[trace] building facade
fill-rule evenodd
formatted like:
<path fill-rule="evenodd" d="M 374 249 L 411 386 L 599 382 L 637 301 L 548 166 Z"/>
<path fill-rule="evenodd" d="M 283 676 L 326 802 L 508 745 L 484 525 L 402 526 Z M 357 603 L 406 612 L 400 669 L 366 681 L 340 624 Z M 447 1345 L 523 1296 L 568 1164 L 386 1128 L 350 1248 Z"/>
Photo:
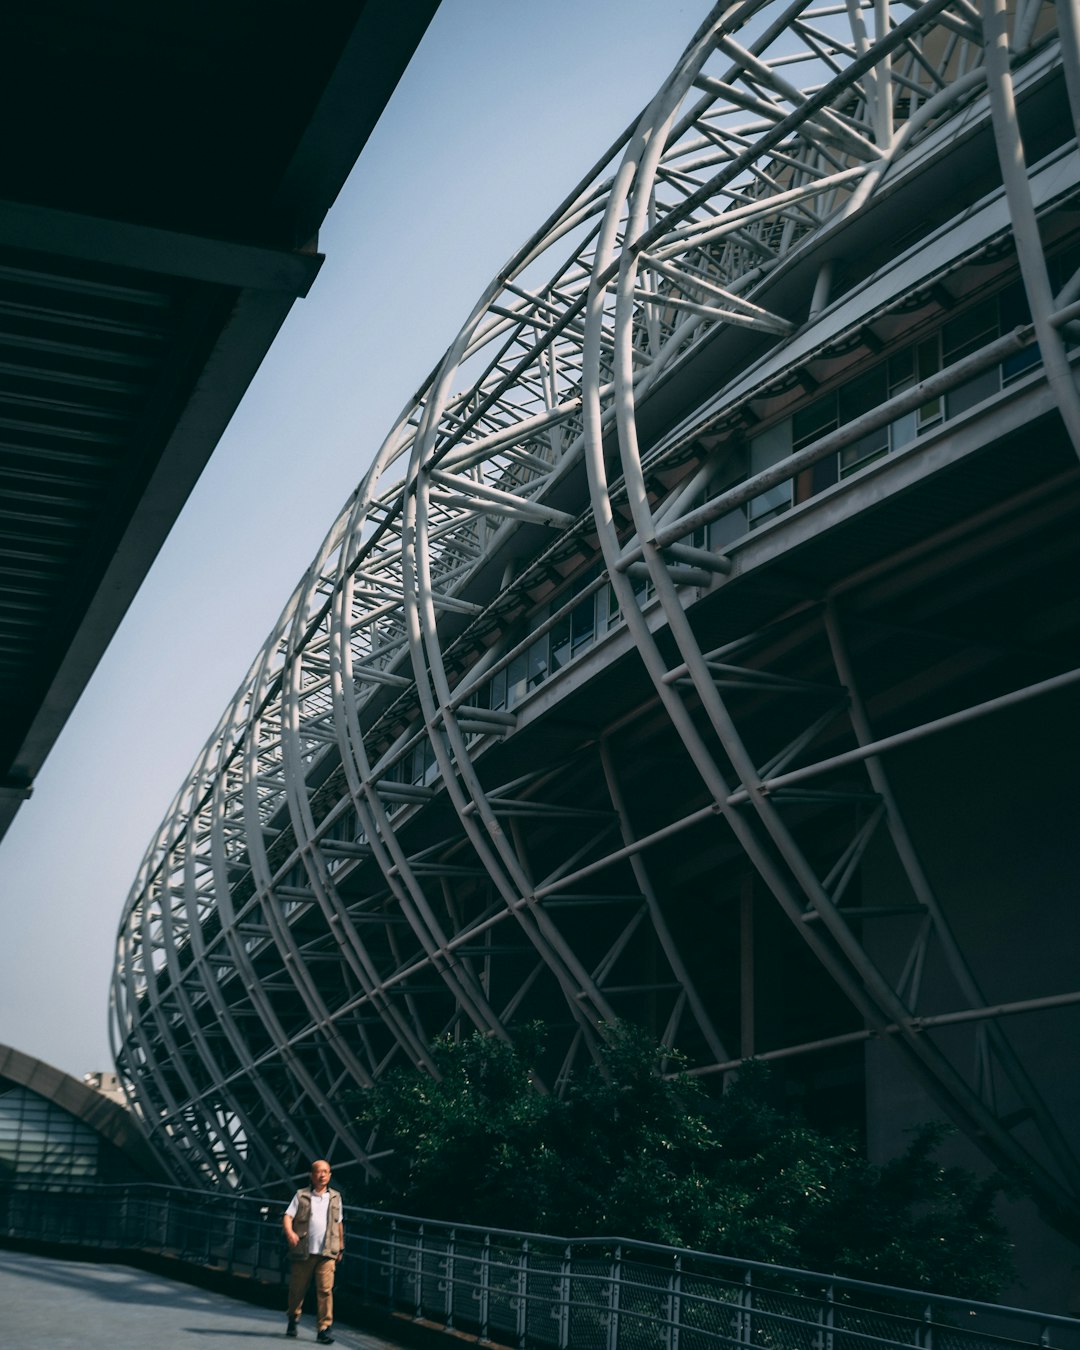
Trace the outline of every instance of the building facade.
<path fill-rule="evenodd" d="M 746 2 L 712 12 L 638 123 L 490 285 L 418 400 L 406 407 L 294 593 L 151 843 L 122 914 L 111 1002 L 116 1066 L 156 1148 L 179 1181 L 264 1187 L 321 1153 L 358 1180 L 372 1164 L 349 1122 L 348 1095 L 397 1064 L 429 1065 L 432 1039 L 477 1030 L 503 1038 L 538 1017 L 549 1027 L 544 1083 L 555 1091 L 618 1018 L 641 1022 L 717 1085 L 748 1056 L 769 1060 L 813 1119 L 864 1123 L 871 1153 L 885 1157 L 903 1126 L 945 1113 L 980 1159 L 1021 1176 L 1050 1231 L 1080 1233 L 1079 1087 L 1060 1062 L 1078 1031 L 1076 786 L 1067 745 L 1077 730 L 1080 399 L 1073 369 L 1080 297 L 1080 58 L 1067 7 L 931 0 L 913 9 Z"/>
<path fill-rule="evenodd" d="M 23 1185 L 34 1190 L 66 1190 L 81 1183 L 162 1182 L 169 1175 L 151 1150 L 130 1110 L 92 1084 L 79 1081 L 47 1064 L 6 1046 L 0 1046 L 0 1233 L 6 1230 L 7 1191 Z"/>

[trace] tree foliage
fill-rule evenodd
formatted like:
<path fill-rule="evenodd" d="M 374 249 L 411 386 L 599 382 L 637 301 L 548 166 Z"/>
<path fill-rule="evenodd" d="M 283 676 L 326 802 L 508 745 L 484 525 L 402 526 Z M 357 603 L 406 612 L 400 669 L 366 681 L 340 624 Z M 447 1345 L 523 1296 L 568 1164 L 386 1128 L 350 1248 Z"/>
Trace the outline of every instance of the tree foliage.
<path fill-rule="evenodd" d="M 1012 1275 L 1011 1246 L 993 1210 L 998 1183 L 939 1163 L 935 1156 L 948 1128 L 932 1124 L 917 1130 L 905 1152 L 882 1167 L 868 1164 L 854 1135 L 825 1135 L 770 1102 L 768 1071 L 756 1063 L 746 1067 L 717 1101 L 684 1073 L 660 1076 L 661 1050 L 637 1027 L 612 1027 L 600 1063 L 575 1076 L 561 1099 L 536 1090 L 530 1067 L 539 1057 L 542 1033 L 535 1027 L 514 1046 L 477 1034 L 460 1042 L 440 1041 L 434 1051 L 439 1077 L 404 1070 L 391 1073 L 360 1099 L 358 1125 L 375 1131 L 384 1150 L 374 1203 L 433 1218 L 565 1236 L 610 1235 L 664 1243 L 967 1297 L 993 1298 Z"/>

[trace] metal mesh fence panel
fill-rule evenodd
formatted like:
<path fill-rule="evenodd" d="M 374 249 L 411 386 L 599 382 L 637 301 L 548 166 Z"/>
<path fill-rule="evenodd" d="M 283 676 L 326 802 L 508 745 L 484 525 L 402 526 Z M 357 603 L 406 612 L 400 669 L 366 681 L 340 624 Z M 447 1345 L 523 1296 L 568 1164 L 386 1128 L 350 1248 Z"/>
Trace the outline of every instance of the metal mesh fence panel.
<path fill-rule="evenodd" d="M 611 1262 L 590 1254 L 574 1260 L 569 1281 L 569 1344 L 584 1350 L 607 1350 L 611 1310 Z"/>
<path fill-rule="evenodd" d="M 541 1248 L 529 1250 L 527 1293 L 526 1337 L 528 1345 L 545 1346 L 556 1346 L 560 1344 L 559 1337 L 560 1316 L 562 1311 L 561 1294 L 563 1279 L 563 1260 L 552 1251 Z"/>

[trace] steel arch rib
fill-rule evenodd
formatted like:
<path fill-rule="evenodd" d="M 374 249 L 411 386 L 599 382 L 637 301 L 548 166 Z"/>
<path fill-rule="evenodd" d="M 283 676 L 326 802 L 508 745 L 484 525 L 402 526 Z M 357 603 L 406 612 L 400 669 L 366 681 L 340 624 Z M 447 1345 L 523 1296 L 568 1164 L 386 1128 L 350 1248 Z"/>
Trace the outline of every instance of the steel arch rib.
<path fill-rule="evenodd" d="M 426 496 L 420 483 L 407 500 L 404 588 L 410 644 L 425 721 L 443 781 L 457 809 L 465 829 L 505 903 L 513 911 L 559 981 L 569 1007 L 589 1035 L 597 1023 L 613 1019 L 613 1013 L 575 956 L 536 910 L 532 884 L 524 875 L 471 765 L 464 737 L 453 714 L 451 697 L 439 656 L 429 563 L 424 545 L 427 535 Z M 453 756 L 442 742 L 441 730 L 449 737 Z M 588 998 L 592 1014 L 581 1005 Z M 478 826 L 474 812 L 482 823 L 486 836 Z"/>
<path fill-rule="evenodd" d="M 532 884 L 507 838 L 472 766 L 441 657 L 436 617 L 436 590 L 432 578 L 431 487 L 440 417 L 461 358 L 475 340 L 475 329 L 507 278 L 520 269 L 507 267 L 483 298 L 445 359 L 425 403 L 409 472 L 412 491 L 406 494 L 403 539 L 403 591 L 411 658 L 428 734 L 443 781 L 476 852 L 486 866 L 495 887 L 559 982 L 569 1009 L 591 1039 L 598 1024 L 615 1018 L 612 1009 L 535 900 Z M 531 260 L 565 232 L 561 221 L 546 237 L 542 231 L 526 249 L 519 265 Z M 481 498 L 480 515 L 492 497 Z M 449 750 L 443 742 L 443 733 L 450 742 Z"/>
<path fill-rule="evenodd" d="M 646 243 L 659 235 L 662 225 L 648 225 L 653 185 L 674 108 L 658 99 L 643 119 L 616 179 L 601 234 L 587 314 L 587 330 L 594 338 L 585 362 L 590 370 L 599 368 L 598 337 L 604 317 L 606 285 L 616 275 L 615 325 L 618 446 L 638 543 L 681 657 L 725 755 L 733 765 L 761 829 L 782 858 L 799 893 L 805 894 L 860 979 L 856 985 L 803 925 L 802 932 L 873 1025 L 898 1024 L 908 1050 L 934 1094 L 967 1123 L 968 1132 L 990 1138 L 999 1156 L 1031 1176 L 1047 1210 L 1059 1210 L 1058 1183 L 1001 1125 L 945 1058 L 911 1030 L 911 1014 L 881 975 L 829 899 L 766 792 L 727 707 L 710 674 L 655 538 L 656 526 L 648 500 L 637 442 L 633 388 L 636 282 L 639 260 L 646 256 Z M 604 555 L 629 622 L 635 628 L 647 666 L 708 786 L 721 803 L 730 797 L 713 757 L 666 684 L 667 670 L 650 632 L 636 611 L 633 593 L 621 571 L 624 556 L 612 520 L 599 411 L 598 381 L 594 375 L 586 402 L 591 492 Z M 726 816 L 756 867 L 796 923 L 802 915 L 797 896 L 750 831 L 728 807 Z M 628 241 L 619 252 L 615 240 L 620 229 Z M 717 33 L 717 45 L 728 51 L 731 46 Z M 1040 302 L 1039 290 L 1031 297 L 1034 310 Z M 875 54 L 872 47 L 863 57 L 864 64 Z M 1001 136 L 1002 116 L 995 124 Z M 1068 424 L 1068 406 L 1061 410 Z"/>
<path fill-rule="evenodd" d="M 364 744 L 356 702 L 351 653 L 345 617 L 350 609 L 353 573 L 342 578 L 335 620 L 340 678 L 335 688 L 336 713 L 345 733 L 343 742 L 348 751 L 344 758 L 352 799 L 389 889 L 396 898 L 428 958 L 478 1028 L 506 1037 L 507 1032 L 477 986 L 458 966 L 448 952 L 447 939 L 396 836 L 380 796 Z M 403 1028 L 399 1041 L 407 1049 L 412 1062 L 434 1068 L 422 1031 Z M 359 495 L 351 532 L 358 537 L 361 518 L 366 511 L 369 491 Z M 374 470 L 368 481 L 378 481 Z M 374 467 L 381 469 L 381 456 Z"/>
<path fill-rule="evenodd" d="M 136 1020 L 134 1028 L 150 1064 L 171 1065 L 187 1087 L 188 1099 L 183 1105 L 176 1101 L 164 1081 L 161 1067 L 155 1072 L 156 1085 L 168 1104 L 163 1121 L 179 1128 L 185 1115 L 203 1096 L 192 1077 L 185 1052 L 178 1045 L 164 1013 L 156 981 L 148 980 L 145 996 L 148 1000 L 148 1014 Z M 215 1179 L 219 1174 L 222 1157 L 238 1173 L 243 1171 L 243 1160 L 237 1155 L 231 1140 L 213 1129 L 208 1111 L 204 1120 L 210 1146 L 202 1144 L 202 1131 L 185 1130 L 185 1136 L 189 1143 L 194 1143 L 205 1175 Z M 188 937 L 195 955 L 194 970 L 205 969 L 201 929 L 198 921 L 193 878 L 194 848 L 183 848 L 183 901 L 188 917 Z M 212 1073 L 215 1064 L 183 986 L 174 982 L 172 995 L 181 999 L 188 1013 L 187 1024 L 202 1065 Z M 170 902 L 162 906 L 159 901 L 157 908 L 160 914 L 167 952 L 172 956 L 172 969 L 176 969 L 177 939 L 173 929 L 174 907 Z M 214 753 L 216 743 L 212 738 L 192 780 L 192 797 L 201 796 L 194 789 L 204 778 L 205 766 Z M 158 1042 L 168 1050 L 164 1056 L 152 1052 L 146 1032 L 152 1025 Z M 151 946 L 146 928 L 150 918 L 143 906 L 143 947 Z M 163 878 L 161 886 L 166 899 L 171 895 L 171 884 Z M 234 1101 L 229 1105 L 239 1120 L 244 1120 L 244 1114 Z M 216 982 L 205 982 L 213 1002 Z M 220 1095 L 229 1101 L 229 1091 L 218 1089 Z"/>
<path fill-rule="evenodd" d="M 650 920 L 669 965 L 683 989 L 686 1001 L 709 1049 L 718 1060 L 728 1059 L 728 1054 L 673 937 L 641 853 L 633 853 L 630 864 L 648 909 Z M 633 843 L 634 835 L 611 755 L 610 743 L 605 738 L 600 749 L 602 764 L 609 792 L 619 820 L 620 835 L 625 846 Z M 678 1038 L 673 1034 L 662 1039 L 665 1045 L 678 1044 Z"/>
<path fill-rule="evenodd" d="M 374 782 L 364 746 L 356 694 L 361 681 L 353 678 L 349 617 L 358 561 L 365 553 L 362 535 L 382 472 L 401 452 L 398 429 L 391 435 L 355 497 L 345 534 L 349 547 L 341 550 L 332 614 L 331 677 L 334 712 L 351 799 L 364 839 L 417 939 L 451 990 L 461 992 L 461 974 L 438 955 L 445 950 L 445 941 L 395 837 Z M 382 977 L 367 961 L 365 950 L 343 907 L 335 907 L 342 935 L 363 966 L 358 972 L 367 994 L 411 1062 L 434 1068 L 423 1027 L 411 1025 L 395 1010 Z M 493 1030 L 497 1026 L 490 1012 L 473 1016 L 478 1026 Z M 399 598 L 389 607 L 396 613 L 402 609 Z"/>
<path fill-rule="evenodd" d="M 313 1027 L 320 1029 L 332 1027 L 330 1015 L 296 945 L 290 926 L 279 919 L 273 876 L 261 827 L 261 807 L 258 794 L 261 774 L 259 732 L 261 722 L 274 711 L 279 721 L 277 735 L 284 734 L 282 709 L 266 703 L 262 697 L 272 676 L 269 664 L 277 644 L 268 644 L 253 685 L 253 702 L 259 708 L 244 743 L 244 790 L 246 815 L 254 825 L 247 833 L 248 851 L 255 887 L 285 963 L 286 970 L 308 1011 Z M 323 1121 L 351 1151 L 355 1151 L 348 1124 L 336 1105 L 330 1102 L 293 1046 L 295 1034 L 285 1029 L 260 991 L 264 1027 L 272 1032 L 284 1061 L 309 1098 L 318 1105 Z M 354 1057 L 330 1033 L 329 1044 L 347 1067 L 355 1066 L 358 1074 L 363 1073 Z M 258 988 L 253 972 L 249 970 L 253 990 Z M 282 782 L 280 795 L 287 796 Z M 230 924 L 230 931 L 235 933 L 235 924 Z"/>
<path fill-rule="evenodd" d="M 735 328 L 779 350 L 804 328 L 805 312 L 770 303 L 759 287 L 804 246 L 830 238 L 889 188 L 894 170 L 958 110 L 986 91 L 1040 348 L 1075 445 L 1080 415 L 1051 294 L 1019 139 L 1000 2 L 983 0 L 985 39 L 974 6 L 929 0 L 897 23 L 884 2 L 870 10 L 853 0 L 832 12 L 748 0 L 715 7 L 647 111 L 495 277 L 435 371 L 405 408 L 293 596 L 148 852 L 123 917 L 113 995 L 114 1043 L 123 1075 L 145 1112 L 183 1132 L 193 1171 L 282 1172 L 280 1153 L 256 1145 L 255 1101 L 289 1147 L 316 1148 L 264 1084 L 245 1038 L 237 998 L 218 978 L 214 960 L 226 956 L 280 1063 L 360 1164 L 366 1161 L 331 1097 L 338 1081 L 369 1082 L 398 1057 L 432 1070 L 430 1008 L 454 1007 L 450 1022 L 505 1037 L 528 988 L 550 977 L 576 1023 L 562 1073 L 615 1015 L 608 976 L 645 915 L 682 992 L 670 1011 L 668 1030 L 689 1010 L 717 1062 L 728 1056 L 668 927 L 643 854 L 653 841 L 716 814 L 870 1027 L 901 1038 L 919 1075 L 971 1130 L 991 1136 L 1000 1155 L 1029 1167 L 1046 1193 L 1054 1183 L 1010 1138 L 952 1064 L 913 1030 L 910 1009 L 870 959 L 809 864 L 770 793 L 770 775 L 747 754 L 731 702 L 717 686 L 684 605 L 683 584 L 711 585 L 726 562 L 686 541 L 726 500 L 712 492 L 707 463 L 654 507 L 647 482 L 655 462 L 638 447 L 637 407 L 711 334 Z M 530 546 L 530 568 L 595 531 L 611 588 L 664 711 L 713 804 L 642 838 L 635 835 L 606 745 L 597 751 L 622 846 L 598 857 L 600 830 L 544 877 L 534 877 L 528 830 L 501 823 L 511 793 L 536 805 L 538 782 L 493 785 L 483 763 L 489 739 L 514 729 L 472 698 L 490 671 L 507 663 L 516 638 L 500 636 L 462 667 L 442 615 L 490 630 L 501 622 L 500 596 L 476 604 L 468 587 L 488 549 L 518 529 L 544 531 L 555 543 Z M 590 967 L 546 907 L 566 876 L 583 877 L 628 861 L 642 904 Z M 535 962 L 520 990 L 497 998 L 463 947 L 503 923 Z M 325 996 L 286 907 L 298 883 L 351 985 L 345 997 Z M 243 929 L 255 916 L 305 1014 L 286 1026 L 260 983 Z M 709 729 L 702 734 L 635 595 L 630 569 L 647 576 Z M 256 1098 L 236 1090 L 191 1001 L 199 979 Z M 450 912 L 460 857 L 485 876 L 491 898 L 457 931 Z M 246 1158 L 225 1124 L 184 1120 L 203 1099 L 194 1068 L 220 1084 L 219 1099 L 257 1151 Z M 905 868 L 928 907 L 970 1004 L 982 998 L 914 859 Z M 408 829 L 430 801 L 452 806 L 448 836 L 421 848 Z M 905 830 L 881 767 L 871 756 L 866 771 L 902 853 Z M 559 490 L 585 466 L 591 510 L 570 515 Z M 1046 7 L 1029 4 L 1013 31 L 1020 56 L 1033 41 Z M 869 745 L 869 724 L 837 654 L 856 740 Z M 1037 1113 L 1039 1097 L 994 1029 L 1001 1061 Z M 333 1057 L 332 1086 L 303 1063 L 305 1038 Z M 831 267 L 822 264 L 809 303 L 810 322 L 830 305 Z M 174 1050 L 185 1102 L 153 1060 L 156 1046 Z M 192 1042 L 180 1050 L 168 1023 L 171 1006 L 187 1010 Z M 1041 1120 L 1062 1170 L 1076 1176 L 1070 1155 L 1044 1111 Z M 403 761 L 426 745 L 435 776 L 410 778 Z M 370 910 L 351 877 L 370 864 L 378 892 Z M 417 974 L 438 975 L 437 1000 L 425 1005 L 413 992 Z M 1069 26 L 1065 67 L 1075 107 L 1079 62 Z M 320 767 L 339 775 L 332 805 L 320 798 Z M 175 990 L 158 981 L 155 961 L 178 971 L 190 963 Z M 358 1021 L 370 1010 L 380 1031 L 370 1045 Z M 202 929 L 211 907 L 223 925 L 220 939 Z M 873 826 L 841 860 L 854 868 Z M 811 903 L 828 937 L 801 923 Z M 183 913 L 173 902 L 173 875 L 182 870 Z M 615 517 L 628 508 L 634 528 L 628 541 Z M 238 872 L 252 893 L 231 891 Z"/>

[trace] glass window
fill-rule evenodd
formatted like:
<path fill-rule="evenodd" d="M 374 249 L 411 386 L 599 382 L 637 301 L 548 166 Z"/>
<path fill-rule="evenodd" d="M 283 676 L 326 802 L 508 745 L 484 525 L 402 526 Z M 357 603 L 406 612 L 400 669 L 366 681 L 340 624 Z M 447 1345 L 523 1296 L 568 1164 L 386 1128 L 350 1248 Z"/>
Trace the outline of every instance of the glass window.
<path fill-rule="evenodd" d="M 788 457 L 792 452 L 793 421 L 784 421 L 753 438 L 750 443 L 750 474 L 755 474 Z M 751 499 L 748 506 L 750 524 L 759 524 L 780 514 L 791 506 L 792 484 L 786 481 Z M 807 413 L 812 410 L 802 410 Z"/>
<path fill-rule="evenodd" d="M 834 391 L 796 412 L 792 419 L 792 450 L 799 451 L 838 427 L 838 394 Z M 800 503 L 836 481 L 836 457 L 833 453 L 800 473 L 795 482 L 795 500 Z"/>
<path fill-rule="evenodd" d="M 572 610 L 570 617 L 571 625 L 571 654 L 575 655 L 585 646 L 593 641 L 595 634 L 595 609 L 594 596 L 589 596 Z"/>
<path fill-rule="evenodd" d="M 888 383 L 886 363 L 882 362 L 841 387 L 838 391 L 838 422 L 843 425 L 878 407 L 886 400 L 888 393 Z"/>
<path fill-rule="evenodd" d="M 439 773 L 434 746 L 428 738 L 424 740 L 424 759 L 425 765 L 424 782 L 429 784 L 439 778 Z M 444 747 L 448 747 L 448 741 L 444 732 L 439 732 Z"/>
<path fill-rule="evenodd" d="M 0 1171 L 9 1175 L 31 1174 L 49 1182 L 97 1175 L 99 1168 L 100 1140 L 96 1132 L 68 1112 L 25 1088 L 10 1087 L 0 1091 Z"/>
<path fill-rule="evenodd" d="M 494 710 L 500 710 L 506 707 L 506 672 L 504 668 L 494 674 L 490 682 L 490 707 Z"/>
<path fill-rule="evenodd" d="M 715 453 L 715 463 L 710 472 L 708 496 L 713 496 L 745 480 L 749 472 L 749 447 L 747 441 L 742 439 L 732 439 L 722 444 Z M 704 503 L 707 494 L 703 491 L 695 505 Z"/>
<path fill-rule="evenodd" d="M 527 664 L 527 685 L 529 689 L 535 688 L 546 678 L 548 670 L 548 650 L 547 637 L 546 635 L 531 645 L 526 654 Z"/>
<path fill-rule="evenodd" d="M 940 334 L 937 333 L 917 344 L 915 366 L 916 380 L 921 381 L 940 371 L 942 364 L 940 350 Z M 919 430 L 940 422 L 944 415 L 943 401 L 940 396 L 923 405 L 918 409 L 916 419 Z"/>
<path fill-rule="evenodd" d="M 618 622 L 617 603 L 613 590 L 610 584 L 603 587 L 598 593 L 596 598 L 597 610 L 597 623 L 598 631 L 602 633 L 610 630 Z"/>
<path fill-rule="evenodd" d="M 415 784 L 422 784 L 432 781 L 437 775 L 434 747 L 429 738 L 425 736 L 414 748 L 412 754 L 412 766 L 411 781 Z"/>
<path fill-rule="evenodd" d="M 838 392 L 840 426 L 844 425 L 882 405 L 890 395 L 887 364 L 883 362 L 841 388 Z M 883 426 L 870 431 L 840 452 L 840 472 L 846 473 L 886 453 L 889 448 L 889 426 Z"/>
<path fill-rule="evenodd" d="M 559 670 L 567 664 L 570 659 L 571 651 L 570 641 L 571 637 L 569 616 L 565 616 L 555 624 L 550 633 L 551 666 L 553 671 Z"/>
<path fill-rule="evenodd" d="M 618 597 L 613 587 L 608 585 L 601 594 L 605 597 L 604 604 L 607 615 L 607 625 L 609 629 L 621 622 L 622 618 Z M 633 576 L 629 578 L 632 591 L 637 599 L 639 607 L 653 595 L 653 589 L 651 583 L 646 577 Z"/>
<path fill-rule="evenodd" d="M 888 393 L 892 397 L 915 384 L 915 347 L 909 346 L 892 355 L 887 362 L 888 382 Z M 910 443 L 916 438 L 918 430 L 917 414 L 913 411 L 905 414 L 890 424 L 889 429 L 890 449 L 895 450 Z"/>
<path fill-rule="evenodd" d="M 613 586 L 609 583 L 604 590 L 607 614 L 607 625 L 609 629 L 615 626 L 622 618 L 618 596 Z"/>
<path fill-rule="evenodd" d="M 1051 286 L 1055 294 L 1068 282 L 1080 268 L 1080 243 L 1073 242 L 1048 258 L 1047 267 Z"/>
<path fill-rule="evenodd" d="M 945 323 L 942 332 L 942 344 L 943 362 L 946 366 L 979 349 L 998 335 L 998 300 L 994 297 L 969 308 Z"/>
<path fill-rule="evenodd" d="M 946 397 L 946 411 L 949 418 L 955 417 L 998 393 L 1001 387 L 1000 368 L 997 364 L 950 390 Z"/>
<path fill-rule="evenodd" d="M 892 395 L 912 386 L 915 380 L 915 348 L 910 346 L 902 349 L 889 357 L 887 365 L 889 392 Z"/>
<path fill-rule="evenodd" d="M 999 297 L 1000 325 L 1003 333 L 1030 322 L 1030 309 L 1023 285 L 1018 281 L 1005 289 Z M 1028 370 L 1038 365 L 1042 358 L 1038 343 L 1032 343 L 1020 352 L 1006 358 L 1001 367 L 1002 383 L 1006 384 Z"/>
<path fill-rule="evenodd" d="M 796 412 L 792 418 L 790 451 L 804 448 L 838 426 L 837 394 L 833 391 Z M 757 440 L 762 438 L 757 438 L 751 444 L 752 473 L 765 466 L 755 463 Z"/>
<path fill-rule="evenodd" d="M 747 529 L 746 506 L 739 506 L 711 523 L 708 529 L 708 547 L 715 551 L 720 551 L 746 534 Z"/>
<path fill-rule="evenodd" d="M 527 665 L 525 653 L 521 653 L 510 662 L 506 673 L 508 706 L 512 707 L 523 697 L 526 691 Z"/>
<path fill-rule="evenodd" d="M 889 426 L 890 449 L 894 451 L 903 446 L 909 444 L 916 439 L 918 428 L 916 412 L 909 412 L 893 422 Z"/>
<path fill-rule="evenodd" d="M 943 365 L 947 366 L 979 349 L 999 335 L 999 304 L 996 296 L 971 307 L 946 322 L 942 331 L 942 353 Z M 949 391 L 946 397 L 945 413 L 949 417 L 956 416 L 998 392 L 1000 385 L 999 369 L 995 366 Z"/>

